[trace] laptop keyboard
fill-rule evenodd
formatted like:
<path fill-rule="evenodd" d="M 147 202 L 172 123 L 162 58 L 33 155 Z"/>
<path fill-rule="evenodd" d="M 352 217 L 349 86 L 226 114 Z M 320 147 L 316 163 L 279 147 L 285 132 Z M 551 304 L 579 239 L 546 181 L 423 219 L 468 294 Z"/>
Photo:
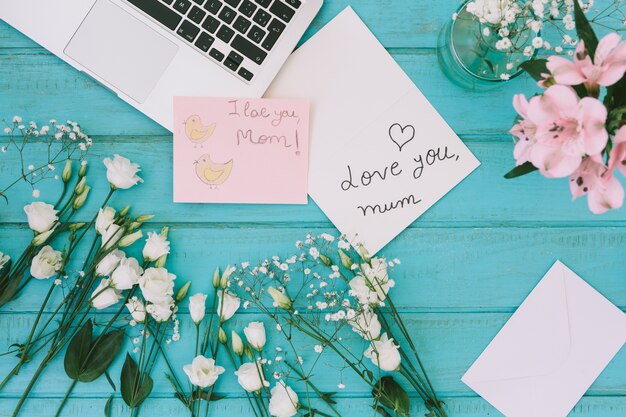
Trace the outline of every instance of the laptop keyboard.
<path fill-rule="evenodd" d="M 302 0 L 126 0 L 130 3 L 179 36 L 196 49 L 245 81 L 251 81 L 282 34 L 302 4 Z"/>

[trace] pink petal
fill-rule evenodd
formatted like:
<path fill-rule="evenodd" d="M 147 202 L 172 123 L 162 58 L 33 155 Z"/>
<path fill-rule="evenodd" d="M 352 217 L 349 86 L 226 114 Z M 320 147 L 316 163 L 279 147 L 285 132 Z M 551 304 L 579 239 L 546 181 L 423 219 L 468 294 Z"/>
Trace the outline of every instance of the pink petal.
<path fill-rule="evenodd" d="M 606 68 L 598 78 L 597 83 L 603 86 L 610 86 L 618 82 L 623 76 L 626 71 L 626 58 L 620 62 L 616 62 L 609 65 Z"/>
<path fill-rule="evenodd" d="M 524 118 L 526 118 L 527 111 L 529 103 L 528 102 L 526 98 L 523 94 L 518 94 L 514 96 L 513 101 L 513 105 L 518 114 Z"/>
<path fill-rule="evenodd" d="M 612 50 L 620 43 L 621 39 L 620 35 L 616 33 L 611 33 L 602 38 L 597 47 L 594 58 L 594 64 L 599 65 L 603 65 L 604 62 L 611 53 Z"/>
<path fill-rule="evenodd" d="M 530 160 L 540 171 L 543 176 L 550 178 L 557 178 L 570 176 L 580 165 L 582 160 L 582 156 L 573 156 L 563 153 L 560 148 L 550 147 L 536 142 L 530 151 Z"/>
<path fill-rule="evenodd" d="M 611 209 L 621 208 L 624 198 L 624 190 L 620 182 L 616 178 L 611 175 L 610 177 L 602 179 L 602 186 L 598 186 L 589 191 L 588 198 L 588 205 L 593 214 L 601 214 Z"/>
<path fill-rule="evenodd" d="M 547 66 L 557 83 L 568 85 L 577 85 L 583 83 L 585 79 L 578 69 L 575 63 L 562 57 L 556 56 L 552 56 L 548 58 Z"/>
<path fill-rule="evenodd" d="M 626 165 L 624 164 L 626 159 L 626 125 L 620 128 L 616 133 L 613 139 L 614 146 L 610 153 L 609 158 L 609 171 L 612 173 L 617 167 L 626 177 Z"/>
<path fill-rule="evenodd" d="M 585 97 L 579 103 L 579 109 L 578 114 L 579 124 L 582 129 L 583 146 L 586 153 L 590 155 L 599 154 L 605 148 L 608 141 L 608 133 L 605 128 L 605 124 L 607 115 L 607 109 L 599 100 L 589 97 Z"/>
<path fill-rule="evenodd" d="M 544 96 L 550 100 L 552 105 L 555 105 L 558 109 L 559 113 L 563 112 L 567 112 L 576 108 L 578 104 L 578 97 L 574 89 L 570 87 L 561 85 L 555 85 L 545 90 Z"/>
<path fill-rule="evenodd" d="M 514 157 L 516 160 L 516 165 L 521 165 L 526 162 L 530 161 L 530 152 L 534 144 L 532 140 L 521 140 L 517 142 L 514 148 Z"/>

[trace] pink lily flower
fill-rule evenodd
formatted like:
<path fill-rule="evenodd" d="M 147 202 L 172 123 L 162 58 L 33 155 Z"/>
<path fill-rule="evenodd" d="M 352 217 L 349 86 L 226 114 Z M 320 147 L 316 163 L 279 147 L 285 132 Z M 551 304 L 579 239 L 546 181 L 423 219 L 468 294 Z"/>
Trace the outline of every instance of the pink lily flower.
<path fill-rule="evenodd" d="M 626 41 L 621 41 L 621 36 L 616 33 L 612 33 L 605 36 L 598 44 L 593 61 L 585 49 L 584 41 L 580 41 L 576 49 L 573 62 L 561 56 L 549 56 L 547 66 L 557 84 L 574 85 L 584 84 L 590 92 L 597 94 L 599 85 L 604 86 L 611 86 L 621 79 L 626 71 Z"/>
<path fill-rule="evenodd" d="M 522 119 L 511 129 L 511 133 L 520 139 L 516 145 L 514 153 L 518 166 L 529 160 L 545 177 L 564 177 L 572 175 L 581 164 L 585 156 L 600 154 L 607 144 L 608 136 L 605 126 L 607 115 L 606 107 L 596 98 L 586 97 L 580 100 L 572 88 L 560 85 L 554 85 L 545 90 L 543 95 L 533 97 L 528 102 L 522 94 L 514 97 L 514 105 Z"/>
<path fill-rule="evenodd" d="M 574 199 L 582 196 L 586 194 L 588 197 L 588 206 L 591 212 L 595 214 L 601 214 L 611 209 L 621 208 L 624 198 L 624 190 L 620 182 L 614 177 L 612 169 L 604 164 L 600 155 L 593 155 L 585 158 L 578 169 L 570 176 L 570 190 Z"/>

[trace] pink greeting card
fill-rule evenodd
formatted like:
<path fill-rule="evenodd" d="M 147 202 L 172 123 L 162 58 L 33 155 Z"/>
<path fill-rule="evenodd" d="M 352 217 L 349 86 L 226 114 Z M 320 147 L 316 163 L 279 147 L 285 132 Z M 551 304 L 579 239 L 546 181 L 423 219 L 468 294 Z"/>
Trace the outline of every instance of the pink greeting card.
<path fill-rule="evenodd" d="M 309 102 L 304 100 L 219 98 L 195 97 L 174 97 L 174 202 L 199 203 L 256 203 L 279 204 L 307 204 L 308 151 L 309 133 Z"/>

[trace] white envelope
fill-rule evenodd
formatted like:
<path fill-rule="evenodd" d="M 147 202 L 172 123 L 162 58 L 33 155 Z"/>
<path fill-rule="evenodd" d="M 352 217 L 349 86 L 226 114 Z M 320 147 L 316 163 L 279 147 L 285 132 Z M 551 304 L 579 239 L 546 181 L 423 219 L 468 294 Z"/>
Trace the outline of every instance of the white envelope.
<path fill-rule="evenodd" d="M 484 398 L 507 417 L 563 417 L 568 414 L 611 360 L 626 342 L 626 315 L 558 260 L 463 377 L 462 381 Z"/>
<path fill-rule="evenodd" d="M 317 33 L 291 56 L 267 92 L 267 97 L 306 98 L 311 102 L 309 181 L 308 192 L 336 227 L 354 243 L 363 244 L 372 255 L 377 252 L 446 194 L 479 165 L 478 161 L 422 94 L 352 9 L 348 7 Z M 420 162 L 426 160 L 429 150 L 438 151 L 440 157 L 447 151 L 452 157 L 428 166 L 418 178 L 413 178 Z M 345 189 L 349 176 L 354 185 Z"/>

